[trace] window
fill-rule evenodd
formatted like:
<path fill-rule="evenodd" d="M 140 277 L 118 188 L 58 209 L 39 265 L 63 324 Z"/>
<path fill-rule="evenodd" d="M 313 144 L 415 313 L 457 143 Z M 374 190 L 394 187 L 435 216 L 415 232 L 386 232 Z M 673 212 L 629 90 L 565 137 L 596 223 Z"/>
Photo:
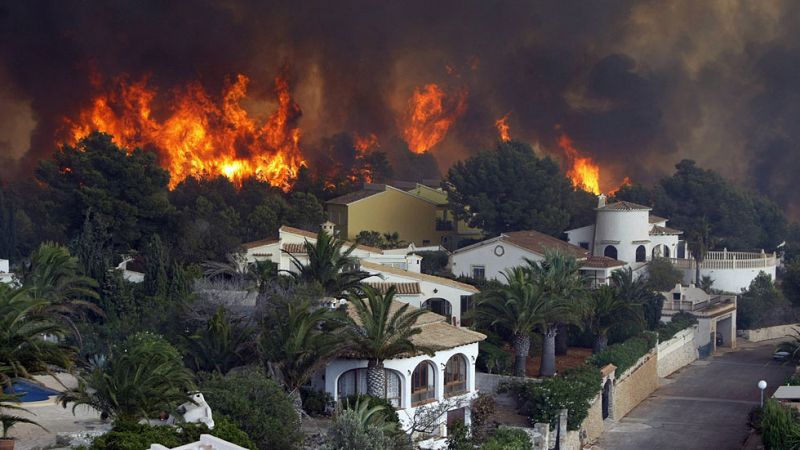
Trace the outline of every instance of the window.
<path fill-rule="evenodd" d="M 485 266 L 479 265 L 481 266 L 472 266 L 472 277 L 477 280 L 484 280 L 485 278 Z"/>
<path fill-rule="evenodd" d="M 665 245 L 663 248 L 663 254 L 662 256 L 666 258 L 670 258 L 670 249 L 669 247 Z"/>
<path fill-rule="evenodd" d="M 589 248 L 589 242 L 579 242 L 579 246 L 584 249 L 588 250 Z"/>
<path fill-rule="evenodd" d="M 646 260 L 646 249 L 644 245 L 639 245 L 636 250 L 635 257 L 636 262 L 645 262 Z"/>
<path fill-rule="evenodd" d="M 449 397 L 461 394 L 467 392 L 467 363 L 466 358 L 462 355 L 453 355 L 448 361 L 445 368 L 444 381 L 444 389 L 445 397 Z"/>
<path fill-rule="evenodd" d="M 677 293 L 673 293 L 673 300 L 677 301 L 681 300 L 681 293 L 679 292 L 675 292 Z"/>
<path fill-rule="evenodd" d="M 445 299 L 441 298 L 431 298 L 422 303 L 421 308 L 430 310 L 432 312 L 443 316 L 448 317 L 452 315 L 452 308 L 450 302 Z"/>
<path fill-rule="evenodd" d="M 615 259 L 617 259 L 617 250 L 613 245 L 609 245 L 605 247 L 604 252 L 604 256 Z"/>
<path fill-rule="evenodd" d="M 433 364 L 428 361 L 424 361 L 417 366 L 412 373 L 411 398 L 412 407 L 427 402 L 435 397 L 435 370 Z"/>
<path fill-rule="evenodd" d="M 464 326 L 469 326 L 472 324 L 472 320 L 469 318 L 467 313 L 472 310 L 474 306 L 474 302 L 472 296 L 461 296 L 460 299 L 461 325 Z"/>
<path fill-rule="evenodd" d="M 353 369 L 342 374 L 339 379 L 337 385 L 337 396 L 339 400 L 352 395 L 366 395 L 368 390 L 367 383 L 367 369 Z M 391 370 L 385 369 L 386 387 L 386 391 L 384 396 L 395 408 L 399 408 L 401 405 L 400 401 L 401 397 L 400 378 L 398 374 Z"/>

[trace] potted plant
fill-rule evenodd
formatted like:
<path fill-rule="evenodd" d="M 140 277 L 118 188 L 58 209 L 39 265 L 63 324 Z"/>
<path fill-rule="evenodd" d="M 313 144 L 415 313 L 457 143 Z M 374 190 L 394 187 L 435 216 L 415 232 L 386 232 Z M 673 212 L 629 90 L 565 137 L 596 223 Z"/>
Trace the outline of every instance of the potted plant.
<path fill-rule="evenodd" d="M 15 445 L 15 439 L 8 436 L 9 430 L 18 423 L 27 423 L 35 425 L 46 431 L 46 429 L 31 419 L 10 414 L 9 411 L 17 411 L 28 412 L 27 410 L 13 403 L 18 403 L 19 396 L 10 394 L 0 393 L 0 426 L 2 426 L 2 436 L 0 436 L 0 450 L 13 450 Z"/>

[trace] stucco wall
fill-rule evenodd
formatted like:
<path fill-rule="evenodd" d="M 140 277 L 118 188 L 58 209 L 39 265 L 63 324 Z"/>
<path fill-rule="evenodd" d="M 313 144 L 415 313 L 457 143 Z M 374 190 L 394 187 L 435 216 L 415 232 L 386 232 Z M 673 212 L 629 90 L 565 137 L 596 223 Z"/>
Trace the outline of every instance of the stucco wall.
<path fill-rule="evenodd" d="M 701 268 L 700 275 L 702 277 L 709 276 L 713 281 L 713 288 L 726 292 L 740 294 L 742 289 L 748 288 L 751 282 L 758 276 L 760 272 L 766 272 L 774 281 L 776 276 L 776 266 L 769 266 L 771 267 L 759 268 L 713 269 L 707 269 Z M 682 281 L 686 284 L 694 282 L 695 272 L 692 268 L 683 269 L 684 276 Z"/>
<path fill-rule="evenodd" d="M 361 231 L 378 231 L 382 233 L 398 232 L 400 239 L 420 245 L 439 245 L 443 233 L 436 230 L 437 205 L 404 192 L 387 187 L 386 191 L 352 203 L 347 206 L 347 217 L 346 230 L 347 238 L 352 240 Z"/>
<path fill-rule="evenodd" d="M 758 342 L 766 340 L 775 339 L 791 336 L 795 336 L 795 330 L 800 331 L 800 324 L 790 324 L 788 325 L 783 325 L 752 330 L 740 330 L 741 336 L 746 339 L 752 342 Z"/>
<path fill-rule="evenodd" d="M 602 395 L 598 394 L 593 401 L 586 418 L 583 422 L 581 426 L 582 433 L 588 442 L 594 442 L 604 431 L 604 421 L 602 417 Z"/>
<path fill-rule="evenodd" d="M 698 352 L 695 340 L 696 327 L 690 327 L 677 333 L 674 337 L 667 341 L 659 343 L 657 349 L 657 373 L 658 377 L 665 377 L 692 362 L 698 358 Z"/>
<path fill-rule="evenodd" d="M 541 260 L 542 256 L 514 245 L 501 239 L 490 239 L 468 248 L 462 249 L 454 253 L 449 260 L 452 273 L 457 276 L 473 276 L 472 267 L 477 265 L 485 267 L 485 279 L 505 280 L 501 273 L 508 268 L 526 264 L 525 258 L 537 261 Z M 502 246 L 502 251 L 496 250 L 497 246 Z"/>
<path fill-rule="evenodd" d="M 648 397 L 658 386 L 657 361 L 657 356 L 655 352 L 652 352 L 645 356 L 632 368 L 627 371 L 615 382 L 613 406 L 613 416 L 617 421 L 623 417 L 642 401 Z"/>

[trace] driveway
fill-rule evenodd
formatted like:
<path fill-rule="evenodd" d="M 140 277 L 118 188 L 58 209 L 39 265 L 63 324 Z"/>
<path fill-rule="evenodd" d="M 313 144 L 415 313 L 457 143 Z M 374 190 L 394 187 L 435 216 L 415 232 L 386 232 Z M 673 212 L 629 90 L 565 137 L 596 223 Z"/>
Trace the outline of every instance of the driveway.
<path fill-rule="evenodd" d="M 774 391 L 794 370 L 792 366 L 772 361 L 771 356 L 777 341 L 770 341 L 754 344 L 742 341 L 739 350 L 696 361 L 662 381 L 661 387 L 618 422 L 608 424 L 605 432 L 598 441 L 595 448 L 605 450 L 674 450 L 740 449 L 748 434 L 747 417 L 751 408 L 759 404 L 759 391 L 756 383 L 762 379 L 768 382 L 765 397 L 771 396 Z"/>

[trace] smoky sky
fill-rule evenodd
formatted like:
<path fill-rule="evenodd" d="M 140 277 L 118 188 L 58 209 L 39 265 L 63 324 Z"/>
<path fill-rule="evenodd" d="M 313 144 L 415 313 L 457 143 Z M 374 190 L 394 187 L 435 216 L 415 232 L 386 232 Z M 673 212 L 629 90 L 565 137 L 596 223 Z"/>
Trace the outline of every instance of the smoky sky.
<path fill-rule="evenodd" d="M 401 2 L 313 1 L 5 1 L 0 2 L 0 150 L 7 175 L 27 174 L 36 161 L 53 153 L 56 133 L 64 117 L 74 116 L 92 96 L 91 71 L 109 78 L 124 75 L 134 80 L 145 76 L 161 94 L 198 80 L 212 94 L 239 72 L 252 78 L 248 93 L 257 100 L 245 107 L 269 110 L 273 79 L 282 70 L 289 74 L 296 100 L 302 109 L 303 149 L 310 153 L 323 152 L 330 137 L 342 133 L 376 133 L 383 143 L 398 143 L 398 118 L 415 87 L 434 82 L 451 94 L 467 90 L 466 110 L 433 153 L 440 169 L 496 143 L 494 121 L 508 112 L 511 137 L 531 143 L 542 154 L 560 155 L 555 144 L 560 133 L 568 133 L 577 148 L 601 164 L 601 188 L 611 188 L 625 176 L 647 184 L 670 172 L 680 159 L 691 158 L 733 180 L 768 194 L 796 216 L 800 215 L 800 195 L 795 187 L 800 161 L 800 4 L 791 0 L 763 2 L 715 0 L 698 1 L 405 1 Z"/>

